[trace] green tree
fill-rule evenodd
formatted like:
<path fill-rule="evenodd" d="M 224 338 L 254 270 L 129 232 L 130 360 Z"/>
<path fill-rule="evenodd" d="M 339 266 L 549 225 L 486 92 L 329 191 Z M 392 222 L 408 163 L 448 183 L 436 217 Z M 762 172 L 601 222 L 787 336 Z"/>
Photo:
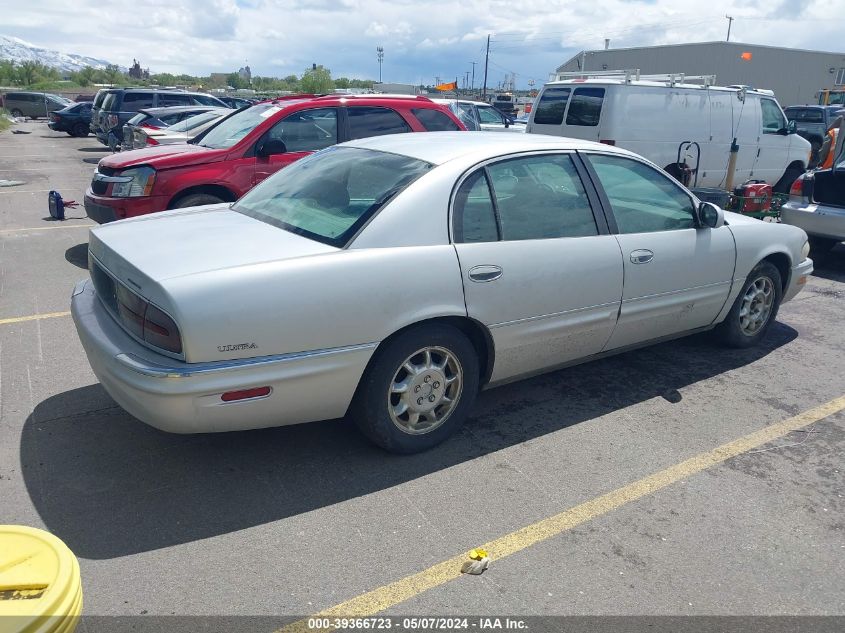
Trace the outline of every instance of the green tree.
<path fill-rule="evenodd" d="M 89 66 L 86 66 L 77 72 L 71 73 L 71 79 L 81 86 L 85 87 L 95 82 L 97 74 L 97 70 Z"/>
<path fill-rule="evenodd" d="M 41 65 L 39 62 L 28 61 L 24 61 L 17 67 L 17 75 L 19 83 L 25 86 L 29 86 L 35 83 L 39 78 L 39 73 Z"/>
<path fill-rule="evenodd" d="M 334 80 L 334 84 L 335 88 L 342 89 L 347 89 L 351 87 L 351 83 L 349 79 L 345 77 L 341 77 Z"/>
<path fill-rule="evenodd" d="M 334 84 L 331 78 L 330 70 L 321 65 L 314 68 L 306 70 L 299 81 L 300 87 L 303 92 L 316 94 L 333 92 Z"/>
<path fill-rule="evenodd" d="M 10 86 L 17 82 L 17 72 L 14 61 L 8 60 L 0 60 L 0 86 Z"/>
<path fill-rule="evenodd" d="M 106 83 L 113 84 L 119 84 L 125 82 L 125 75 L 120 70 L 118 66 L 114 64 L 109 64 L 103 72 Z"/>

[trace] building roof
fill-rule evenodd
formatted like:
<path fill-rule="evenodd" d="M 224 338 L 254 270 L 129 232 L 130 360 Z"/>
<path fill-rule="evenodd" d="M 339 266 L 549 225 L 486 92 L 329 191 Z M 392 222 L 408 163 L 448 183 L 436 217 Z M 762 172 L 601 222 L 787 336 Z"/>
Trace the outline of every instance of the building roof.
<path fill-rule="evenodd" d="M 563 72 L 568 65 L 578 59 L 584 53 L 593 54 L 610 52 L 648 50 L 707 46 L 714 47 L 733 47 L 746 50 L 762 49 L 830 55 L 845 55 L 843 52 L 805 49 L 736 42 L 718 41 L 707 41 L 705 42 L 689 42 L 685 43 L 613 48 L 605 49 L 592 49 L 580 51 L 558 67 L 556 72 Z"/>

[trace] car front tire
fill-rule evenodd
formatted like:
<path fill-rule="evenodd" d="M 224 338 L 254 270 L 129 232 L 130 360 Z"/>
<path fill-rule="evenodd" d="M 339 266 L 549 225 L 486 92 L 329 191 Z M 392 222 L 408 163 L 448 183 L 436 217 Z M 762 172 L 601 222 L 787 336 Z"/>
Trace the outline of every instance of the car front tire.
<path fill-rule="evenodd" d="M 16 118 L 22 118 L 23 114 L 21 110 L 17 109 L 13 109 L 11 112 L 11 115 Z"/>
<path fill-rule="evenodd" d="M 763 260 L 751 271 L 725 320 L 717 328 L 717 332 L 723 343 L 734 348 L 746 348 L 758 344 L 764 337 L 777 315 L 782 296 L 782 280 L 779 270 L 771 263 Z"/>
<path fill-rule="evenodd" d="M 477 353 L 468 338 L 457 329 L 445 324 L 433 323 L 414 327 L 379 348 L 360 384 L 349 413 L 362 433 L 378 446 L 395 453 L 410 454 L 427 450 L 441 443 L 457 431 L 468 416 L 479 388 L 479 365 Z"/>
<path fill-rule="evenodd" d="M 72 129 L 72 136 L 77 137 L 83 138 L 88 136 L 89 132 L 89 126 L 82 123 L 76 123 Z"/>
<path fill-rule="evenodd" d="M 192 194 L 184 197 L 177 201 L 173 207 L 175 209 L 224 203 L 225 201 L 218 197 L 210 194 Z"/>

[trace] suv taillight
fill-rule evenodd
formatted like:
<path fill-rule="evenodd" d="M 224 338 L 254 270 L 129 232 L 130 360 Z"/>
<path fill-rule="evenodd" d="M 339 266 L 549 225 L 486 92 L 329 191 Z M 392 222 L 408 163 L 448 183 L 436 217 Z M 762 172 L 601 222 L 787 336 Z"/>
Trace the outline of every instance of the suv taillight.
<path fill-rule="evenodd" d="M 152 137 L 147 136 L 146 141 L 146 145 L 149 146 L 155 146 L 159 145 L 159 142 Z"/>

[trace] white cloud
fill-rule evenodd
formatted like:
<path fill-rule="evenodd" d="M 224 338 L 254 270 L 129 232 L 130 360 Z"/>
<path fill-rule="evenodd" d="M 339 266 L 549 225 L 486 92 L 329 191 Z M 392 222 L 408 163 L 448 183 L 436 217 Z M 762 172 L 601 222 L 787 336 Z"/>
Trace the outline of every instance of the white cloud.
<path fill-rule="evenodd" d="M 201 73 L 234 71 L 247 60 L 255 74 L 282 76 L 303 71 L 315 62 L 329 67 L 335 76 L 375 77 L 378 73 L 375 46 L 385 47 L 383 72 L 385 81 L 433 81 L 435 76 L 462 76 L 472 61 L 483 63 L 487 34 L 492 34 L 490 84 L 495 85 L 507 70 L 516 72 L 523 87 L 529 77 L 542 82 L 555 67 L 583 48 L 601 48 L 606 36 L 614 47 L 725 39 L 727 13 L 735 16 L 731 40 L 752 43 L 822 49 L 842 49 L 841 24 L 835 17 L 845 14 L 845 0 L 784 0 L 774 4 L 769 0 L 712 0 L 706 5 L 683 5 L 674 0 L 595 0 L 578 4 L 570 0 L 432 0 L 417 2 L 410 0 L 166 0 L 109 0 L 107 11 L 100 0 L 31 0 L 4 14 L 3 34 L 19 37 L 43 47 L 105 59 L 126 66 L 135 58 L 153 71 Z M 484 67 L 476 65 L 476 85 Z"/>

